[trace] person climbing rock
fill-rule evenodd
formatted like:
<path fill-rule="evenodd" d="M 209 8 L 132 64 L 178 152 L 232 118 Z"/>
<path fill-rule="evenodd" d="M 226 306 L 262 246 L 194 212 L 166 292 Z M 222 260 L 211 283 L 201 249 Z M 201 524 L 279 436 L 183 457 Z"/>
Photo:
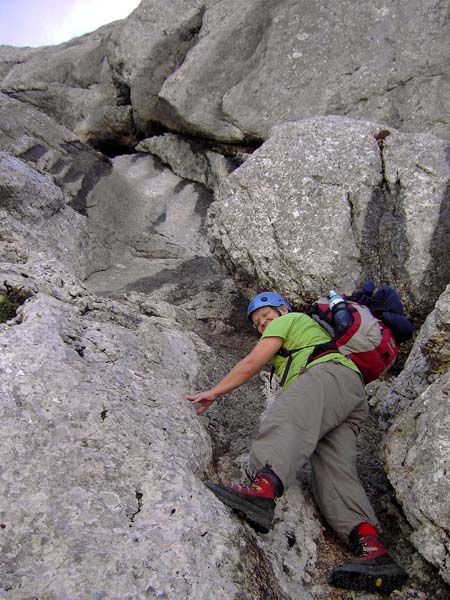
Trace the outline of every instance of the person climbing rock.
<path fill-rule="evenodd" d="M 260 425 L 259 432 L 251 447 L 250 455 L 251 483 L 226 486 L 212 483 L 206 485 L 226 505 L 239 512 L 258 532 L 267 533 L 272 525 L 277 500 L 295 481 L 298 471 L 310 460 L 312 471 L 312 487 L 315 500 L 324 517 L 337 534 L 348 540 L 355 557 L 332 570 L 331 583 L 344 589 L 388 592 L 401 587 L 409 576 L 389 555 L 379 536 L 379 524 L 373 508 L 363 488 L 356 471 L 356 438 L 362 423 L 368 415 L 368 406 L 362 378 L 355 364 L 341 354 L 331 342 L 331 335 L 306 314 L 293 311 L 288 301 L 276 292 L 264 292 L 255 296 L 248 305 L 247 315 L 261 336 L 253 350 L 233 367 L 223 379 L 209 390 L 186 396 L 200 415 L 220 397 L 242 385 L 259 373 L 271 359 L 277 372 L 282 377 L 290 360 L 290 367 L 282 384 L 282 392 L 272 404 Z M 297 349 L 291 356 L 287 351 Z"/>

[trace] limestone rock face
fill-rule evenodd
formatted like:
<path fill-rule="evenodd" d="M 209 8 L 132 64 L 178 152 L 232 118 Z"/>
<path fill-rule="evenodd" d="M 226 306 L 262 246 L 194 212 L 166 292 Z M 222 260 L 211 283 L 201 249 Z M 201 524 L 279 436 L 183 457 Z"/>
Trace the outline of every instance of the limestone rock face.
<path fill-rule="evenodd" d="M 34 170 L 23 161 L 4 152 L 0 152 L 0 196 L 1 232 L 0 244 L 7 253 L 9 261 L 13 263 L 23 263 L 33 258 L 46 258 L 55 260 L 81 279 L 88 275 L 88 229 L 86 219 L 67 205 L 62 191 L 47 178 Z"/>
<path fill-rule="evenodd" d="M 196 42 L 198 32 L 201 27 L 205 4 L 204 0 L 146 0 L 128 17 L 112 37 L 112 51 L 110 58 L 118 80 L 124 83 L 130 90 L 130 100 L 133 110 L 133 116 L 138 130 L 146 134 L 151 133 L 153 122 L 169 121 L 169 116 L 172 112 L 172 107 L 166 109 L 165 102 L 160 100 L 159 93 L 166 78 L 180 66 L 189 51 Z"/>
<path fill-rule="evenodd" d="M 162 303 L 119 301 L 98 298 L 84 286 L 77 272 L 83 276 L 82 260 L 88 261 L 91 252 L 81 244 L 87 237 L 87 218 L 67 207 L 63 192 L 46 177 L 15 156 L 0 153 L 0 264 L 2 296 L 11 286 L 26 291 L 29 297 L 12 319 L 0 325 L 0 369 L 2 376 L 0 412 L 1 457 L 0 490 L 3 499 L 0 511 L 2 562 L 1 597 L 17 600 L 35 595 L 53 599 L 76 597 L 142 598 L 147 597 L 208 598 L 213 584 L 215 598 L 268 597 L 278 598 L 293 582 L 281 565 L 301 549 L 286 543 L 285 527 L 274 531 L 268 551 L 203 485 L 212 457 L 211 437 L 183 395 L 205 384 L 204 365 L 211 360 L 214 370 L 224 371 L 223 358 L 191 330 L 181 330 L 177 313 L 158 315 Z M 309 551 L 301 551 L 303 569 L 312 569 L 316 560 L 315 541 L 321 533 L 309 503 L 296 503 L 296 524 L 288 529 Z M 303 570 L 295 574 L 298 598 L 310 600 L 310 592 L 302 587 L 309 579 Z M 281 549 L 272 566 L 269 558 L 272 544 Z M 223 409 L 232 421 L 235 410 L 230 407 Z"/>
<path fill-rule="evenodd" d="M 448 262 L 440 259 L 449 252 L 448 190 L 449 164 L 447 159 L 448 143 L 431 136 L 414 136 L 386 129 L 379 125 L 340 117 L 323 117 L 275 127 L 270 139 L 225 180 L 209 213 L 209 233 L 212 250 L 227 266 L 247 296 L 262 288 L 279 290 L 300 307 L 335 286 L 348 293 L 368 277 L 380 282 L 388 281 L 401 291 L 409 309 L 418 313 L 430 310 L 450 276 Z"/>
<path fill-rule="evenodd" d="M 449 140 L 449 25 L 445 6 L 435 0 L 383 0 L 369 6 L 353 0 L 343 0 L 331 10 L 319 3 L 259 0 L 249 0 L 243 4 L 238 0 L 144 0 L 128 18 L 55 48 L 15 51 L 8 47 L 0 48 L 1 91 L 15 98 L 38 107 L 97 147 L 132 146 L 138 135 L 152 135 L 156 124 L 180 132 L 186 132 L 228 142 L 266 140 L 272 126 L 288 121 L 301 120 L 319 115 L 336 114 L 383 123 L 406 132 L 429 132 Z"/>
<path fill-rule="evenodd" d="M 0 47 L 0 56 L 5 74 L 1 86 L 1 91 L 10 97 L 35 107 L 52 117 L 59 123 L 70 129 L 85 142 L 92 142 L 98 146 L 106 146 L 111 143 L 127 146 L 135 141 L 131 106 L 129 100 L 129 92 L 124 85 L 118 83 L 108 58 L 110 36 L 119 24 L 115 23 L 101 28 L 97 31 L 56 47 L 38 48 L 24 57 L 20 56 L 15 57 L 8 48 Z"/>
<path fill-rule="evenodd" d="M 142 154 L 121 156 L 114 159 L 111 174 L 99 181 L 88 196 L 88 211 L 91 246 L 91 269 L 94 273 L 88 280 L 89 287 L 98 293 L 137 293 L 158 297 L 159 301 L 175 303 L 179 306 L 186 304 L 191 308 L 200 299 L 199 310 L 203 311 L 205 306 L 229 300 L 229 307 L 223 314 L 224 321 L 229 320 L 235 303 L 233 299 L 237 294 L 234 286 L 229 286 L 220 267 L 211 257 L 206 239 L 205 228 L 206 211 L 212 200 L 211 194 L 197 184 L 183 180 L 166 168 L 152 156 Z M 206 290 L 210 290 L 210 298 L 205 304 L 200 300 Z"/>
<path fill-rule="evenodd" d="M 449 139 L 448 73 L 448 46 L 449 26 L 444 7 L 431 0 L 426 2 L 381 2 L 369 7 L 351 0 L 341 2 L 330 10 L 319 3 L 254 1 L 245 3 L 228 0 L 205 2 L 206 10 L 196 43 L 180 66 L 165 81 L 158 96 L 168 104 L 166 114 L 161 114 L 161 121 L 173 129 L 187 128 L 193 132 L 228 141 L 267 139 L 271 127 L 275 124 L 329 114 L 338 114 L 385 123 L 404 131 L 428 131 Z"/>
<path fill-rule="evenodd" d="M 448 475 L 450 448 L 448 432 L 450 428 L 450 288 L 448 285 L 420 332 L 403 371 L 384 400 L 384 412 L 389 418 L 391 425 L 383 447 L 388 476 L 396 491 L 397 496 L 413 529 L 411 540 L 423 556 L 438 569 L 444 580 L 450 585 L 450 554 L 449 550 L 450 508 L 450 487 Z"/>
<path fill-rule="evenodd" d="M 449 27 L 444 6 L 431 0 L 423 2 L 384 1 L 369 5 L 348 0 L 334 4 L 332 10 L 325 4 L 285 1 L 265 6 L 266 25 L 253 54 L 241 65 L 248 69 L 238 83 L 228 87 L 223 98 L 223 110 L 228 119 L 242 131 L 266 139 L 273 124 L 308 118 L 316 115 L 337 114 L 384 123 L 404 131 L 429 131 L 449 139 L 448 106 L 448 67 L 442 68 L 450 53 L 448 45 Z M 427 46 L 426 57 L 421 50 Z"/>
<path fill-rule="evenodd" d="M 246 297 L 263 288 L 276 288 L 300 309 L 332 287 L 347 293 L 369 278 L 396 286 L 419 327 L 429 313 L 403 370 L 396 380 L 385 380 L 376 392 L 382 426 L 368 424 L 359 453 L 359 468 L 395 555 L 412 576 L 396 600 L 447 600 L 449 580 L 449 384 L 450 229 L 449 22 L 446 3 L 430 0 L 324 3 L 258 0 L 144 0 L 128 18 L 61 45 L 36 49 L 0 47 L 0 310 L 15 290 L 21 304 L 0 327 L 0 554 L 2 599 L 76 599 L 325 600 L 340 594 L 328 586 L 330 569 L 345 559 L 345 550 L 316 512 L 305 473 L 277 504 L 275 524 L 268 536 L 259 536 L 204 487 L 205 480 L 228 482 L 245 479 L 246 458 L 260 418 L 273 396 L 265 373 L 220 400 L 200 419 L 184 395 L 212 387 L 257 341 L 245 316 Z M 389 483 L 378 464 L 376 442 L 381 436 Z"/>
<path fill-rule="evenodd" d="M 55 183 L 67 193 L 67 203 L 81 214 L 86 214 L 86 197 L 99 178 L 110 171 L 111 167 L 109 159 L 81 142 L 73 132 L 61 125 L 41 111 L 0 93 L 0 109 L 2 116 L 0 123 L 0 149 L 34 164 L 40 170 L 49 174 Z"/>
<path fill-rule="evenodd" d="M 198 182 L 211 190 L 215 190 L 219 185 L 234 169 L 233 163 L 223 155 L 205 148 L 198 142 L 189 141 L 182 136 L 170 133 L 159 136 L 154 136 L 143 141 L 136 146 L 137 151 L 155 155 L 165 164 L 169 165 L 172 171 L 183 178 Z"/>

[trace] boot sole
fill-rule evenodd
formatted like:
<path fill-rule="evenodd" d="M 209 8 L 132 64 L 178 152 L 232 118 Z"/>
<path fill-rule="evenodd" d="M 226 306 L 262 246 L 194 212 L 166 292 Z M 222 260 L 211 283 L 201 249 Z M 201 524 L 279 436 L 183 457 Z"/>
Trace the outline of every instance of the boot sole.
<path fill-rule="evenodd" d="M 355 564 L 343 568 L 339 567 L 333 571 L 331 578 L 331 582 L 334 586 L 348 590 L 389 593 L 402 587 L 408 579 L 408 575 L 402 568 L 395 564 L 389 567 L 371 567 Z"/>
<path fill-rule="evenodd" d="M 207 482 L 206 486 L 225 504 L 234 510 L 242 514 L 245 520 L 259 533 L 268 533 L 271 528 L 274 516 L 275 501 L 264 498 L 253 498 L 253 500 L 248 500 L 244 495 L 219 485 Z"/>

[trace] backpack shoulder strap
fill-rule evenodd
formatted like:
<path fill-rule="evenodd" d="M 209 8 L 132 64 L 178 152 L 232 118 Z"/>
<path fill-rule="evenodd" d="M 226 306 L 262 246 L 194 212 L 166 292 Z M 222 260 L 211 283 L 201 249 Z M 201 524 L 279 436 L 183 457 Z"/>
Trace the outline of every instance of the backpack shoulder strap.
<path fill-rule="evenodd" d="M 338 352 L 335 342 L 331 341 L 332 342 L 325 342 L 322 344 L 311 344 L 308 346 L 303 346 L 300 348 L 293 348 L 292 350 L 288 350 L 282 346 L 277 353 L 278 355 L 288 359 L 279 383 L 282 388 L 285 383 L 293 360 L 293 355 L 301 350 L 306 350 L 306 348 L 314 348 L 314 349 L 309 356 L 306 364 L 308 364 L 320 355 L 327 354 L 330 352 Z M 270 387 L 272 387 L 272 380 L 276 370 L 273 364 L 270 373 Z"/>

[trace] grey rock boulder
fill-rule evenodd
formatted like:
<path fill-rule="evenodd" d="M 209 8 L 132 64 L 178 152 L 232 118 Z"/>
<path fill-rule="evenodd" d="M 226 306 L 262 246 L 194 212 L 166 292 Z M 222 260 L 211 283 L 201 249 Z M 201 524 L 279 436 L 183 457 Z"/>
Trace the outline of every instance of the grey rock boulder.
<path fill-rule="evenodd" d="M 178 129 L 183 122 L 192 130 L 219 139 L 234 141 L 245 139 L 267 139 L 272 126 L 288 121 L 300 120 L 318 115 L 337 114 L 384 123 L 404 131 L 426 131 L 449 139 L 448 39 L 449 26 L 444 7 L 433 2 L 384 1 L 370 6 L 351 0 L 340 2 L 330 10 L 318 3 L 268 2 L 255 1 L 243 3 L 234 1 L 208 2 L 203 24 L 197 43 L 181 66 L 165 81 L 160 94 L 177 116 Z"/>
<path fill-rule="evenodd" d="M 24 289 L 29 297 L 11 320 L 0 324 L 0 370 L 2 377 L 0 412 L 1 503 L 0 516 L 2 577 L 0 584 L 2 597 L 17 600 L 37 595 L 53 600 L 72 597 L 144 598 L 148 597 L 209 598 L 212 584 L 217 598 L 261 597 L 269 590 L 278 593 L 279 585 L 272 566 L 247 529 L 208 491 L 203 482 L 212 458 L 211 438 L 183 394 L 205 384 L 204 365 L 210 360 L 218 371 L 224 370 L 222 358 L 195 333 L 183 332 L 173 315 L 144 314 L 139 305 L 96 298 L 76 274 L 81 263 L 89 259 L 89 248 L 75 247 L 87 234 L 87 219 L 66 206 L 63 193 L 46 177 L 20 159 L 4 153 L 0 157 L 1 228 L 0 233 L 0 291 L 3 296 L 9 285 Z M 300 597 L 310 600 L 310 593 L 305 589 Z M 310 530 L 319 534 L 313 520 Z M 314 552 L 307 555 L 314 565 Z"/>
<path fill-rule="evenodd" d="M 110 171 L 111 167 L 109 159 L 85 144 L 72 132 L 41 111 L 31 106 L 0 93 L 0 108 L 2 116 L 0 123 L 0 149 L 35 165 L 37 169 L 50 175 L 55 183 L 66 193 L 67 203 L 81 214 L 86 214 L 86 197 L 97 181 Z"/>
<path fill-rule="evenodd" d="M 116 145 L 131 146 L 135 140 L 132 113 L 129 98 L 129 90 L 116 80 L 114 71 L 108 59 L 110 36 L 121 23 L 117 22 L 103 27 L 96 31 L 60 45 L 34 49 L 25 55 L 14 56 L 8 47 L 0 47 L 0 62 L 4 72 L 1 84 L 1 91 L 10 97 L 35 107 L 42 111 L 73 132 L 84 142 L 91 142 L 98 147 Z"/>
<path fill-rule="evenodd" d="M 411 540 L 418 550 L 439 572 L 446 583 L 450 585 L 450 554 L 449 550 L 450 508 L 450 487 L 448 475 L 450 448 L 448 432 L 450 428 L 450 286 L 447 287 L 421 329 L 404 369 L 382 403 L 385 420 L 389 421 L 390 427 L 383 445 L 383 456 L 389 478 L 404 512 L 412 528 Z"/>
<path fill-rule="evenodd" d="M 86 218 L 66 205 L 66 200 L 62 191 L 47 177 L 33 169 L 24 161 L 4 152 L 0 152 L 0 220 L 1 234 L 0 245 L 9 261 L 20 264 L 30 260 L 55 260 L 69 272 L 80 278 L 86 277 L 89 271 L 89 259 L 88 224 Z"/>
<path fill-rule="evenodd" d="M 168 165 L 172 171 L 180 177 L 200 183 L 210 190 L 215 190 L 219 185 L 234 169 L 235 165 L 221 154 L 205 148 L 202 143 L 189 140 L 181 135 L 166 133 L 166 134 L 145 139 L 136 146 L 136 151 L 151 154 L 158 157 L 163 163 Z"/>
<path fill-rule="evenodd" d="M 426 132 L 449 140 L 449 26 L 444 6 L 434 1 L 384 0 L 369 7 L 354 0 L 343 0 L 330 11 L 317 3 L 259 0 L 249 0 L 244 4 L 238 0 L 144 0 L 128 18 L 56 47 L 20 50 L 0 47 L 1 90 L 10 96 L 37 107 L 77 133 L 81 140 L 103 148 L 132 147 L 140 135 L 149 136 L 160 131 L 161 125 L 171 131 L 188 133 L 226 142 L 252 143 L 267 139 L 272 126 L 322 115 L 335 114 L 382 123 L 405 132 Z"/>
<path fill-rule="evenodd" d="M 388 282 L 399 289 L 411 313 L 427 314 L 450 278 L 448 262 L 440 258 L 448 254 L 450 240 L 448 214 L 450 198 L 448 191 L 450 168 L 448 161 L 448 143 L 435 137 L 404 134 L 381 125 L 334 116 L 317 118 L 275 127 L 269 139 L 223 182 L 209 211 L 208 232 L 212 251 L 228 268 L 247 298 L 258 289 L 277 289 L 301 308 L 334 286 L 347 294 L 367 278 L 383 283 Z"/>
<path fill-rule="evenodd" d="M 19 324 L 1 325 L 2 353 L 2 480 L 2 590 L 6 597 L 17 599 L 37 593 L 50 598 L 72 597 L 89 598 L 98 593 L 115 599 L 165 595 L 181 598 L 206 597 L 208 581 L 201 574 L 205 568 L 214 571 L 218 597 L 233 598 L 248 576 L 232 567 L 243 559 L 237 536 L 238 526 L 218 502 L 209 501 L 209 493 L 200 479 L 208 463 L 211 451 L 207 434 L 190 406 L 182 398 L 183 391 L 193 383 L 199 366 L 195 358 L 197 342 L 156 319 L 145 318 L 117 306 L 93 305 L 89 316 L 82 317 L 76 308 L 40 293 L 22 307 Z M 117 316 L 111 320 L 111 308 Z"/>
<path fill-rule="evenodd" d="M 111 40 L 109 59 L 114 70 L 116 79 L 130 90 L 130 100 L 133 110 L 133 116 L 137 129 L 144 134 L 152 133 L 154 122 L 168 124 L 173 107 L 166 107 L 164 100 L 159 97 L 160 90 L 167 77 L 181 65 L 190 49 L 195 45 L 198 32 L 202 24 L 205 0 L 144 0 L 112 35 Z"/>

